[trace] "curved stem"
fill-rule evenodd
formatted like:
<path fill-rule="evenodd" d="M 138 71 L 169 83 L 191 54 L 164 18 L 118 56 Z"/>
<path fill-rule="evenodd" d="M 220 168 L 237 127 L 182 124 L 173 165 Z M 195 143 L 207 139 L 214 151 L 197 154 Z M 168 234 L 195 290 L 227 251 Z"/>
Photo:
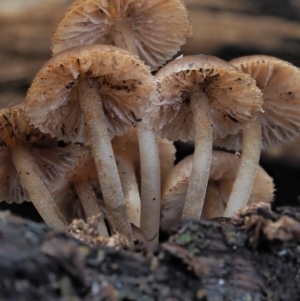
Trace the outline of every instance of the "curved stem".
<path fill-rule="evenodd" d="M 123 235 L 127 238 L 129 244 L 133 244 L 133 237 L 130 222 L 126 210 L 124 197 L 112 148 L 111 143 L 106 124 L 101 98 L 99 91 L 98 83 L 94 80 L 82 79 L 81 80 L 78 86 L 78 91 L 80 106 L 84 116 L 84 119 L 88 128 L 92 151 L 94 158 L 106 209 L 109 222 L 113 230 Z"/>
<path fill-rule="evenodd" d="M 188 189 L 183 212 L 182 218 L 191 218 L 200 219 L 204 202 L 209 177 L 212 154 L 212 123 L 210 115 L 210 110 L 208 100 L 206 94 L 198 89 L 195 89 L 191 97 L 191 105 L 195 129 L 195 148 L 192 172 L 190 177 Z"/>
<path fill-rule="evenodd" d="M 12 160 L 20 178 L 22 184 L 26 190 L 32 202 L 39 213 L 47 225 L 54 228 L 59 229 L 65 229 L 67 225 L 67 222 L 63 215 L 57 206 L 45 185 L 42 179 L 39 175 L 35 162 L 30 150 L 26 145 L 16 144 L 10 148 Z"/>
<path fill-rule="evenodd" d="M 125 18 L 119 19 L 121 20 L 116 21 L 115 26 L 114 42 L 115 46 L 122 48 L 127 50 L 133 54 L 139 57 L 138 51 L 137 48 L 130 24 L 130 21 Z"/>
<path fill-rule="evenodd" d="M 138 125 L 138 135 L 140 156 L 141 168 L 141 228 L 150 247 L 155 247 L 158 243 L 158 238 L 160 217 L 161 182 L 160 173 L 160 164 L 158 142 L 156 135 L 152 130 L 142 128 L 141 125 Z"/>
<path fill-rule="evenodd" d="M 137 180 L 133 163 L 121 157 L 117 158 L 117 165 L 119 173 L 126 204 L 127 210 L 128 215 L 131 223 L 138 227 L 140 227 L 141 203 L 140 195 Z"/>
<path fill-rule="evenodd" d="M 255 179 L 260 156 L 261 148 L 262 135 L 261 120 L 258 115 L 257 118 L 253 120 L 243 132 L 242 154 L 238 170 L 236 177 L 224 214 L 225 217 L 230 217 L 236 212 L 243 207 L 247 205 L 252 189 L 253 185 Z"/>
<path fill-rule="evenodd" d="M 109 236 L 108 233 L 105 222 L 104 221 L 103 214 L 98 200 L 93 189 L 93 187 L 90 183 L 86 182 L 78 182 L 74 184 L 74 187 L 83 207 L 87 218 L 98 215 L 102 215 L 100 221 L 98 225 L 98 231 L 102 236 L 107 237 Z"/>

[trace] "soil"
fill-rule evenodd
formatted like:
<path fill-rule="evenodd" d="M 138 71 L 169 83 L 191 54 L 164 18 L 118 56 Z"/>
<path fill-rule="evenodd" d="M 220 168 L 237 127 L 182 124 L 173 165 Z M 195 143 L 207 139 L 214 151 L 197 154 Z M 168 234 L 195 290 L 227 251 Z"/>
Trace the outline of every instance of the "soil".
<path fill-rule="evenodd" d="M 66 300 L 70 301 L 85 300 L 94 301 L 107 300 L 128 300 L 148 301 L 153 300 L 176 301 L 202 300 L 213 301 L 259 301 L 263 300 L 282 301 L 300 300 L 300 208 L 282 207 L 273 212 L 263 207 L 246 209 L 234 218 L 208 222 L 202 221 L 185 221 L 177 232 L 173 234 L 153 253 L 139 246 L 134 251 L 121 248 L 121 244 L 115 244 L 117 248 L 100 245 L 89 246 L 65 233 L 53 231 L 44 225 L 21 219 L 6 212 L 0 214 L 0 300 L 45 300 Z M 106 240 L 100 240 L 102 245 Z"/>

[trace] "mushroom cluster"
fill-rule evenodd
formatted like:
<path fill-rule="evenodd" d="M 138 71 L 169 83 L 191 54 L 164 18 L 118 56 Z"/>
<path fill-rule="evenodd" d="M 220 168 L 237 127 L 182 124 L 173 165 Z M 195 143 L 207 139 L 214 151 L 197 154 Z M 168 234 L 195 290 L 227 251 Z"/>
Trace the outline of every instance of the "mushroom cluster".
<path fill-rule="evenodd" d="M 76 218 L 87 220 L 97 215 L 99 233 L 104 236 L 120 233 L 131 247 L 134 241 L 132 228 L 140 227 L 148 246 L 153 247 L 158 243 L 159 229 L 169 230 L 183 218 L 209 219 L 220 216 L 231 216 L 249 202 L 272 202 L 274 189 L 273 181 L 258 165 L 261 147 L 266 148 L 295 138 L 300 131 L 300 70 L 288 63 L 268 56 L 243 57 L 227 62 L 214 56 L 200 55 L 180 57 L 169 62 L 192 33 L 188 12 L 181 0 L 78 0 L 71 4 L 53 35 L 53 56 L 37 73 L 23 103 L 1 109 L 0 116 L 3 191 L 1 199 L 11 202 L 32 201 L 42 217 L 49 226 L 63 229 Z M 195 140 L 195 153 L 174 167 L 175 151 L 174 140 Z M 241 158 L 224 151 L 212 151 L 215 146 L 241 151 Z M 64 148 L 57 147 L 58 141 L 64 141 Z M 6 196 L 13 192 L 13 198 Z"/>

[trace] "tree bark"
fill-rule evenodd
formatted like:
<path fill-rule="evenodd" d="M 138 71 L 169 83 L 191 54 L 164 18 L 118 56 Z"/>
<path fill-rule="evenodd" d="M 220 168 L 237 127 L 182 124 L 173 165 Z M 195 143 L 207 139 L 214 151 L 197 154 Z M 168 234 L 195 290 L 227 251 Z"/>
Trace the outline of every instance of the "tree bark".
<path fill-rule="evenodd" d="M 173 235 L 164 243 L 160 245 L 154 256 L 141 249 L 137 252 L 100 246 L 91 247 L 70 237 L 65 233 L 49 230 L 43 225 L 23 220 L 6 213 L 0 213 L 0 300 L 7 300 L 30 300 L 60 300 L 64 299 L 81 300 L 188 300 L 284 300 L 300 300 L 299 272 L 300 264 L 299 248 L 300 238 L 300 209 L 284 207 L 273 212 L 262 207 L 245 210 L 231 220 L 223 218 L 224 222 L 185 221 L 177 233 Z M 100 241 L 105 243 L 105 238 Z"/>

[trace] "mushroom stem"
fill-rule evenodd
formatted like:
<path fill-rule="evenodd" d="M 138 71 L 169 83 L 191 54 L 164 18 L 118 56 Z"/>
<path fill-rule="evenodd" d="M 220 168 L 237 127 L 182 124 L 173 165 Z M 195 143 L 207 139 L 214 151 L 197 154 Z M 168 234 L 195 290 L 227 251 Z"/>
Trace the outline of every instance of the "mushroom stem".
<path fill-rule="evenodd" d="M 114 42 L 115 46 L 128 50 L 131 53 L 139 57 L 138 51 L 137 48 L 130 24 L 130 20 L 123 18 L 115 22 L 115 28 Z"/>
<path fill-rule="evenodd" d="M 17 143 L 10 147 L 12 161 L 17 171 L 20 178 L 22 184 L 26 190 L 32 202 L 39 213 L 47 225 L 54 228 L 64 230 L 68 223 L 54 201 L 44 182 L 38 174 L 36 165 L 32 154 L 30 150 L 27 146 Z"/>
<path fill-rule="evenodd" d="M 158 239 L 160 216 L 161 183 L 159 151 L 158 142 L 156 134 L 151 130 L 144 128 L 139 124 L 137 128 L 139 145 L 141 170 L 141 229 L 143 232 L 150 248 L 155 247 L 158 243 Z"/>
<path fill-rule="evenodd" d="M 133 164 L 125 159 L 117 158 L 118 165 L 117 166 L 119 171 L 122 188 L 124 195 L 127 209 L 127 213 L 129 217 L 131 223 L 138 227 L 140 227 L 141 203 L 140 195 L 135 170 Z"/>
<path fill-rule="evenodd" d="M 99 202 L 97 198 L 93 189 L 93 187 L 90 183 L 86 182 L 78 182 L 74 184 L 74 187 L 83 207 L 87 218 L 97 215 L 101 214 L 101 219 L 98 225 L 98 231 L 102 236 L 107 237 L 109 236 L 100 206 Z"/>
<path fill-rule="evenodd" d="M 206 191 L 209 177 L 212 154 L 212 144 L 213 140 L 212 135 L 212 122 L 210 114 L 210 109 L 208 99 L 205 92 L 195 89 L 191 97 L 191 107 L 193 114 L 193 118 L 195 129 L 195 149 L 193 161 L 193 166 L 188 188 L 187 194 L 184 206 L 182 218 L 189 218 L 200 219 L 205 198 Z"/>
<path fill-rule="evenodd" d="M 109 222 L 114 231 L 123 235 L 127 239 L 129 244 L 133 244 L 133 237 L 130 222 L 126 210 L 125 202 L 112 147 L 106 124 L 101 98 L 97 81 L 88 79 L 81 79 L 78 85 L 78 93 L 80 105 L 88 129 L 91 145 L 93 155 L 104 200 Z"/>
<path fill-rule="evenodd" d="M 241 159 L 236 177 L 224 214 L 225 217 L 230 217 L 237 211 L 243 207 L 246 206 L 250 196 L 256 175 L 261 149 L 262 133 L 261 120 L 259 114 L 248 126 L 243 132 L 242 153 Z"/>

